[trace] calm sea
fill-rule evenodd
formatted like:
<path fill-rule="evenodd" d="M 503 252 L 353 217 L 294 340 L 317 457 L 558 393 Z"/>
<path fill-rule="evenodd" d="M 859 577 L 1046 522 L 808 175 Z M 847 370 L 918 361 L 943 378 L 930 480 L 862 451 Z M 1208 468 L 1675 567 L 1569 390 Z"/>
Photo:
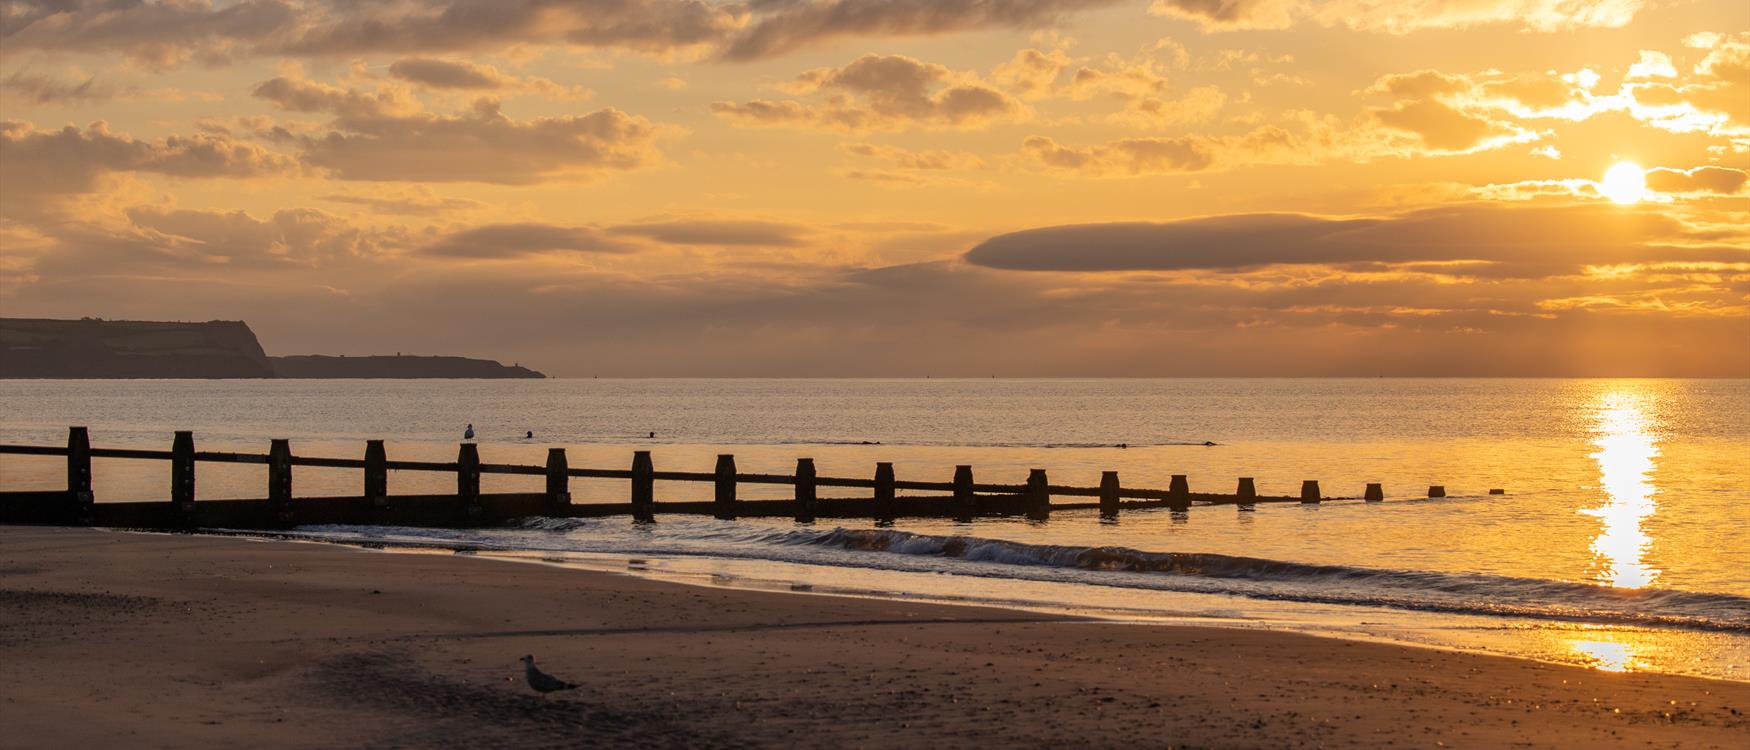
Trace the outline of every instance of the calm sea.
<path fill-rule="evenodd" d="M 172 429 L 193 429 L 200 449 L 265 451 L 268 438 L 289 437 L 300 455 L 360 456 L 365 438 L 386 438 L 392 458 L 449 459 L 470 423 L 488 462 L 542 463 L 548 446 L 567 446 L 572 467 L 626 467 L 633 449 L 652 449 L 658 469 L 708 471 L 718 453 L 734 453 L 742 472 L 789 472 L 797 457 L 814 457 L 822 475 L 868 476 L 877 461 L 893 461 L 900 478 L 947 480 L 956 464 L 972 464 L 980 481 L 1020 483 L 1029 468 L 1046 468 L 1056 484 L 1096 484 L 1101 470 L 1118 470 L 1125 486 L 1166 487 L 1171 474 L 1188 474 L 1193 491 L 1231 491 L 1239 476 L 1255 477 L 1261 494 L 1297 495 L 1302 479 L 1317 479 L 1328 496 L 1359 496 L 1366 482 L 1383 482 L 1389 502 L 1192 509 L 1126 512 L 1115 524 L 1076 511 L 1044 521 L 905 521 L 881 530 L 866 522 L 812 524 L 664 517 L 657 525 L 533 518 L 519 528 L 459 531 L 305 528 L 315 538 L 411 543 L 713 584 L 1002 604 L 1136 619 L 1282 628 L 1500 652 L 1622 671 L 1647 669 L 1750 680 L 1750 380 L 926 380 L 191 381 L 0 381 L 0 442 L 62 444 L 67 424 L 89 425 L 94 445 L 168 447 Z M 99 459 L 95 467 L 98 501 L 165 498 L 168 472 L 162 463 Z M 201 498 L 261 496 L 262 467 L 200 466 Z M 65 477 L 55 459 L 0 459 L 0 487 L 55 488 Z M 356 494 L 357 471 L 300 469 L 294 484 L 299 495 Z M 624 501 L 626 482 L 573 480 L 576 502 Z M 453 477 L 396 473 L 391 492 L 443 491 Z M 659 499 L 708 499 L 710 486 L 658 484 Z M 488 477 L 487 490 L 538 490 L 540 477 Z M 1430 484 L 1446 485 L 1449 498 L 1425 499 Z"/>

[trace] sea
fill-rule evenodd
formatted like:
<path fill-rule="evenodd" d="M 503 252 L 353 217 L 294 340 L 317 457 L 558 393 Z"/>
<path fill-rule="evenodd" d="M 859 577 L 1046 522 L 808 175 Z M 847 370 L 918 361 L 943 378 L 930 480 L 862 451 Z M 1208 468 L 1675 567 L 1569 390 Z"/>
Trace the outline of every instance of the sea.
<path fill-rule="evenodd" d="M 663 515 L 656 522 L 536 517 L 503 528 L 298 527 L 289 536 L 401 552 L 470 555 L 708 585 L 1010 607 L 1123 621 L 1268 629 L 1506 655 L 1617 672 L 1650 671 L 1750 681 L 1750 381 L 1562 379 L 927 379 L 732 379 L 0 381 L 0 443 L 64 445 L 68 425 L 88 425 L 95 446 L 169 448 L 173 430 L 194 430 L 198 449 L 265 452 L 270 438 L 288 438 L 299 455 L 360 457 L 367 438 L 385 439 L 391 459 L 453 460 L 468 425 L 486 462 L 542 464 L 549 447 L 565 446 L 572 467 L 629 468 L 634 450 L 651 450 L 658 470 L 710 471 L 718 454 L 734 454 L 740 472 L 791 473 L 799 457 L 813 458 L 822 476 L 870 477 L 877 461 L 892 462 L 900 479 L 948 481 L 957 465 L 972 465 L 978 482 L 1021 483 L 1030 469 L 1047 469 L 1053 484 L 1096 485 L 1102 471 L 1117 471 L 1124 486 L 1166 488 L 1173 474 L 1187 475 L 1193 492 L 1232 492 L 1239 477 L 1254 477 L 1260 495 L 1298 495 L 1303 480 L 1318 480 L 1331 502 L 1128 511 L 1106 520 L 1093 511 L 1058 511 L 1044 522 L 1017 518 L 795 522 Z M 165 463 L 101 458 L 93 463 L 97 502 L 165 499 L 169 489 Z M 261 466 L 200 464 L 198 498 L 261 497 L 266 480 Z M 0 455 L 0 490 L 64 487 L 61 459 Z M 362 479 L 355 470 L 298 468 L 295 496 L 358 494 Z M 454 492 L 452 475 L 394 471 L 390 492 Z M 573 479 L 574 502 L 625 502 L 627 481 Z M 659 482 L 658 500 L 709 500 L 710 485 Z M 539 491 L 541 477 L 487 476 L 485 491 Z M 743 487 L 743 498 L 785 497 L 787 486 Z M 1370 481 L 1384 485 L 1385 503 L 1359 500 Z"/>

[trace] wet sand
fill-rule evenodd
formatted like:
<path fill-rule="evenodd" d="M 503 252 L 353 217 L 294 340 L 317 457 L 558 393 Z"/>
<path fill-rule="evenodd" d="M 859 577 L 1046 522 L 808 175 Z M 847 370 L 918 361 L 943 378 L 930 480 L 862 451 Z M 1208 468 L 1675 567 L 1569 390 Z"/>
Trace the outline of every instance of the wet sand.
<path fill-rule="evenodd" d="M 1511 659 L 1262 631 L 1100 623 L 1008 610 L 694 587 L 633 577 L 444 555 L 382 553 L 328 545 L 0 526 L 0 733 L 5 747 L 932 747 L 964 745 L 1094 747 L 1667 747 L 1744 749 L 1750 741 L 1750 684 L 1646 674 L 1615 674 Z M 525 687 L 518 658 L 525 653 L 581 689 L 541 697 Z"/>

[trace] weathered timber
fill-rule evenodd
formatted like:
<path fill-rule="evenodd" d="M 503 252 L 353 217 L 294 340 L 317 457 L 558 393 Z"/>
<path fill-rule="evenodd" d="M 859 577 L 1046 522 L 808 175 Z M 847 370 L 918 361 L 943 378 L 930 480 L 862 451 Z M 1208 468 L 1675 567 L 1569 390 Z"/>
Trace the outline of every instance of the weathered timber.
<path fill-rule="evenodd" d="M 654 522 L 654 468 L 650 450 L 635 451 L 631 471 L 630 499 L 633 509 L 634 520 L 641 522 Z"/>
<path fill-rule="evenodd" d="M 470 523 L 484 515 L 484 507 L 481 500 L 481 466 L 477 443 L 460 443 L 456 470 L 457 488 L 457 510 L 464 523 Z"/>
<path fill-rule="evenodd" d="M 799 458 L 797 463 L 794 499 L 795 505 L 794 520 L 800 523 L 812 523 L 816 520 L 817 506 L 816 469 L 812 458 Z"/>
<path fill-rule="evenodd" d="M 1099 490 L 1099 507 L 1102 518 L 1116 518 L 1119 512 L 1121 491 L 1117 471 L 1103 471 Z"/>
<path fill-rule="evenodd" d="M 92 487 L 91 452 L 87 427 L 82 426 L 69 427 L 67 454 L 67 487 L 66 518 L 68 523 L 76 525 L 87 525 L 91 523 L 94 498 Z"/>
<path fill-rule="evenodd" d="M 1024 506 L 1026 515 L 1029 519 L 1041 521 L 1048 520 L 1050 512 L 1050 492 L 1046 469 L 1030 469 L 1027 480 Z"/>
<path fill-rule="evenodd" d="M 175 431 L 171 454 L 171 505 L 178 520 L 177 526 L 192 526 L 195 507 L 195 455 L 192 431 Z"/>
<path fill-rule="evenodd" d="M 1367 502 L 1382 502 L 1384 498 L 1382 483 L 1368 483 L 1365 488 L 1364 499 Z"/>
<path fill-rule="evenodd" d="M 559 512 L 571 504 L 571 494 L 569 490 L 568 460 L 565 448 L 549 448 L 545 471 L 546 492 L 548 504 L 554 511 Z"/>
<path fill-rule="evenodd" d="M 714 517 L 723 520 L 735 519 L 735 506 L 737 502 L 737 481 L 735 460 L 733 454 L 721 454 L 717 456 L 714 474 L 714 500 L 713 513 Z"/>
<path fill-rule="evenodd" d="M 269 452 L 268 471 L 268 502 L 277 527 L 289 527 L 295 525 L 293 501 L 293 484 L 290 443 L 288 439 L 272 439 Z"/>
<path fill-rule="evenodd" d="M 953 501 L 955 510 L 955 520 L 965 522 L 972 520 L 977 512 L 977 500 L 974 487 L 972 468 L 970 465 L 957 465 L 955 471 L 952 484 Z"/>
<path fill-rule="evenodd" d="M 968 522 L 977 516 L 1022 515 L 1043 521 L 1055 510 L 1097 509 L 1103 518 L 1114 519 L 1121 509 L 1169 508 L 1180 521 L 1192 505 L 1234 504 L 1246 511 L 1261 503 L 1322 502 L 1317 480 L 1304 481 L 1300 497 L 1258 497 L 1252 478 L 1241 478 L 1234 495 L 1191 492 L 1186 475 L 1173 475 L 1168 489 L 1124 488 L 1115 472 L 1103 472 L 1098 487 L 1051 485 L 1044 469 L 1030 470 L 1023 484 L 976 483 L 971 465 L 957 466 L 951 481 L 896 480 L 892 463 L 878 462 L 873 478 L 820 477 L 811 458 L 799 459 L 793 475 L 737 473 L 733 455 L 722 454 L 713 472 L 655 471 L 649 450 L 635 452 L 630 470 L 570 468 L 564 448 L 550 448 L 545 466 L 482 463 L 477 443 L 461 444 L 456 462 L 388 461 L 382 440 L 368 440 L 363 460 L 295 456 L 288 440 L 273 439 L 266 454 L 195 451 L 192 432 L 177 432 L 170 451 L 91 448 L 87 429 L 72 427 L 66 447 L 0 445 L 0 454 L 58 456 L 66 458 L 67 490 L 0 492 L 0 522 L 183 528 L 210 526 L 265 528 L 295 524 L 383 524 L 425 526 L 486 526 L 528 516 L 599 517 L 630 514 L 638 521 L 651 521 L 658 512 L 707 514 L 722 517 L 789 517 L 804 523 L 824 518 L 873 518 L 881 524 L 903 516 L 950 517 Z M 169 502 L 95 504 L 91 498 L 92 458 L 167 460 L 173 468 Z M 194 502 L 194 464 L 200 461 L 267 466 L 268 484 L 266 499 Z M 363 493 L 356 497 L 292 498 L 293 466 L 362 469 Z M 453 472 L 457 479 L 456 494 L 390 496 L 386 478 L 390 470 Z M 630 502 L 572 504 L 570 478 L 605 478 L 631 481 Z M 657 502 L 653 485 L 657 481 L 714 482 L 717 495 L 709 502 Z M 482 493 L 481 476 L 487 474 L 544 475 L 547 489 L 539 493 Z M 740 483 L 792 485 L 793 499 L 748 501 L 736 497 Z M 869 489 L 866 498 L 819 497 L 820 487 Z M 1376 482 L 1368 485 L 1364 499 L 1374 503 L 1384 498 Z M 1053 503 L 1054 495 L 1092 500 Z M 1444 497 L 1443 486 L 1430 486 L 1430 497 Z M 901 490 L 936 494 L 899 496 Z"/>
<path fill-rule="evenodd" d="M 896 494 L 894 469 L 892 462 L 877 462 L 873 481 L 873 514 L 876 521 L 890 523 L 894 520 Z"/>

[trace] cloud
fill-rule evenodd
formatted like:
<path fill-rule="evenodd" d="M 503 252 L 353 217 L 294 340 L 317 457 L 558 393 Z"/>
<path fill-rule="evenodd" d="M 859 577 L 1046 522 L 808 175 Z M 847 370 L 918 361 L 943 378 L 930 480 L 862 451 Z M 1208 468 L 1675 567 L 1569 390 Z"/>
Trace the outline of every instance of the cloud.
<path fill-rule="evenodd" d="M 588 90 L 578 86 L 566 87 L 547 79 L 534 76 L 520 77 L 504 73 L 492 66 L 463 61 L 415 57 L 399 59 L 390 65 L 389 73 L 392 77 L 429 88 L 468 91 L 525 91 L 558 98 L 582 99 L 591 95 Z"/>
<path fill-rule="evenodd" d="M 1219 144 L 1206 137 L 1126 138 L 1099 145 L 1078 147 L 1061 145 L 1046 136 L 1030 136 L 1023 143 L 1022 152 L 1050 168 L 1091 176 L 1133 176 L 1137 175 L 1203 171 L 1216 166 Z"/>
<path fill-rule="evenodd" d="M 111 173 L 142 172 L 189 178 L 246 178 L 289 173 L 297 166 L 292 158 L 229 137 L 204 134 L 171 136 L 150 142 L 111 132 L 105 122 L 97 121 L 82 130 L 73 126 L 51 131 L 36 130 L 30 123 L 0 120 L 0 188 L 11 202 L 57 194 L 97 192 L 102 186 L 100 179 Z"/>
<path fill-rule="evenodd" d="M 794 247 L 803 245 L 807 230 L 799 225 L 765 221 L 739 220 L 683 219 L 614 226 L 607 230 L 610 234 L 639 237 L 674 245 L 763 246 Z"/>
<path fill-rule="evenodd" d="M 112 2 L 108 0 L 25 0 L 8 3 L 0 13 L 5 22 L 0 28 L 0 48 L 11 54 L 33 49 L 55 52 L 113 53 L 118 51 L 154 69 L 174 66 L 194 57 L 219 63 L 292 31 L 301 20 L 300 6 L 278 0 L 246 0 L 220 5 L 202 0 L 140 0 L 133 2 Z"/>
<path fill-rule="evenodd" d="M 103 100 L 116 96 L 116 87 L 98 81 L 95 77 L 87 77 L 82 81 L 67 81 L 47 75 L 31 73 L 26 70 L 20 70 L 0 80 L 0 90 L 36 105 L 43 105 Z"/>
<path fill-rule="evenodd" d="M 559 252 L 607 253 L 611 254 L 633 252 L 634 247 L 590 227 L 571 227 L 537 223 L 512 223 L 481 226 L 452 233 L 422 248 L 421 252 L 426 255 L 471 259 L 512 259 L 536 254 Z"/>
<path fill-rule="evenodd" d="M 241 211 L 166 210 L 152 207 L 134 207 L 125 213 L 139 231 L 135 239 L 159 255 L 228 265 L 247 264 L 309 264 L 330 261 L 338 257 L 371 255 L 381 251 L 380 239 L 329 214 L 311 209 L 288 209 L 276 211 L 269 220 L 258 220 Z"/>
<path fill-rule="evenodd" d="M 980 168 L 985 165 L 977 155 L 968 152 L 941 150 L 910 150 L 894 146 L 864 143 L 841 145 L 841 150 L 853 155 L 882 160 L 899 169 L 912 170 L 963 170 Z"/>
<path fill-rule="evenodd" d="M 1461 28 L 1494 24 L 1514 26 L 1528 31 L 1549 32 L 1592 27 L 1615 28 L 1627 25 L 1644 5 L 1643 0 L 1413 0 L 1407 3 L 1395 0 L 1155 0 L 1150 8 L 1151 13 L 1193 19 L 1209 30 L 1281 29 L 1304 23 L 1398 34 L 1424 29 Z"/>
<path fill-rule="evenodd" d="M 797 94 L 821 94 L 823 100 L 809 105 L 794 101 L 756 100 L 744 103 L 716 102 L 711 109 L 720 117 L 744 125 L 804 127 L 855 131 L 879 129 L 900 129 L 911 126 L 976 129 L 1002 119 L 1018 119 L 1028 112 L 1018 100 L 968 74 L 957 75 L 944 66 L 927 63 L 906 56 L 867 54 L 840 68 L 821 68 L 807 71 L 786 86 Z"/>
<path fill-rule="evenodd" d="M 307 55 L 352 55 L 385 52 L 417 53 L 494 51 L 517 45 L 565 45 L 616 48 L 664 56 L 713 45 L 746 23 L 745 6 L 738 3 L 718 3 L 695 0 L 411 0 L 403 3 L 338 4 L 338 12 L 327 13 L 294 38 L 277 45 L 282 52 Z"/>
<path fill-rule="evenodd" d="M 1679 195 L 1701 194 L 1734 195 L 1742 191 L 1750 175 L 1744 170 L 1711 166 L 1702 166 L 1686 170 L 1660 167 L 1646 170 L 1645 178 L 1648 189 L 1660 193 Z"/>
<path fill-rule="evenodd" d="M 467 199 L 438 196 L 425 187 L 416 187 L 410 190 L 384 194 L 359 195 L 353 194 L 332 194 L 320 196 L 321 200 L 361 207 L 375 213 L 414 216 L 448 215 L 456 212 L 476 210 L 486 206 L 481 202 Z"/>
<path fill-rule="evenodd" d="M 1075 225 L 1029 230 L 993 237 L 966 253 L 968 262 L 992 268 L 1033 271 L 1130 271 L 1243 270 L 1275 265 L 1416 264 L 1459 264 L 1441 272 L 1457 275 L 1536 276 L 1575 272 L 1587 265 L 1681 261 L 1735 263 L 1750 261 L 1750 248 L 1718 243 L 1728 241 L 1690 228 L 1675 219 L 1652 212 L 1629 213 L 1599 206 L 1516 208 L 1479 203 L 1424 210 L 1384 218 L 1340 219 L 1294 214 L 1246 214 L 1166 222 Z"/>
<path fill-rule="evenodd" d="M 747 30 L 736 36 L 721 53 L 722 59 L 748 61 L 774 57 L 837 38 L 852 36 L 929 36 L 983 29 L 1013 29 L 1036 28 L 1054 24 L 1077 12 L 1117 4 L 1119 0 L 769 0 L 755 3 L 753 7 L 764 11 Z"/>
<path fill-rule="evenodd" d="M 636 169 L 661 161 L 654 144 L 659 128 L 647 120 L 610 108 L 588 114 L 516 120 L 504 115 L 495 99 L 478 99 L 472 110 L 447 116 L 420 111 L 417 102 L 391 87 L 371 92 L 340 88 L 281 76 L 256 86 L 253 94 L 292 111 L 334 114 L 332 129 L 320 136 L 296 136 L 305 163 L 328 170 L 336 178 L 350 180 L 527 184 Z"/>

